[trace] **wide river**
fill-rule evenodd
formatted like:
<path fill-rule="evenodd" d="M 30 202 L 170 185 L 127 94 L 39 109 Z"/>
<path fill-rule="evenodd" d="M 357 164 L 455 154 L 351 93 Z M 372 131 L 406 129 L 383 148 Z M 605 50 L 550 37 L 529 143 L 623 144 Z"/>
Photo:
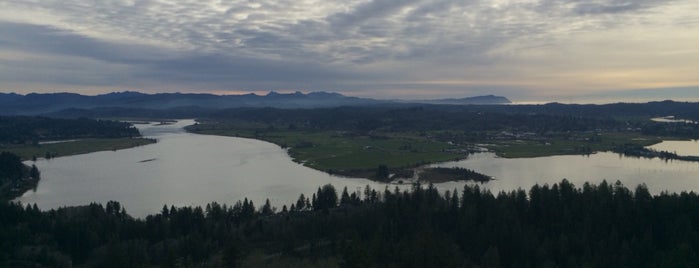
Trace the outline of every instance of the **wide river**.
<path fill-rule="evenodd" d="M 41 159 L 35 163 L 42 173 L 42 178 L 36 190 L 28 192 L 16 200 L 30 204 L 35 203 L 42 209 L 47 209 L 114 200 L 120 201 L 131 215 L 140 217 L 160 211 L 163 205 L 204 205 L 213 201 L 230 204 L 245 198 L 252 199 L 259 208 L 267 198 L 278 208 L 296 200 L 301 193 L 309 196 L 320 186 L 331 183 L 340 191 L 345 186 L 351 191 L 361 191 L 367 184 L 380 191 L 388 185 L 362 179 L 337 177 L 305 167 L 292 161 L 285 150 L 273 144 L 257 140 L 186 133 L 181 127 L 192 124 L 193 120 L 183 120 L 171 125 L 138 125 L 143 135 L 158 139 L 158 143 L 124 150 L 100 152 L 45 160 Z M 436 164 L 435 166 L 458 166 L 472 169 L 497 178 L 482 186 L 495 192 L 520 188 L 527 189 L 536 183 L 556 183 L 565 177 L 579 187 L 586 181 L 598 183 L 605 179 L 610 182 L 619 181 L 631 188 L 644 182 L 654 194 L 663 191 L 699 191 L 699 163 L 623 157 L 612 153 L 599 153 L 588 156 L 558 156 L 522 159 L 509 159 L 499 158 L 490 153 L 480 153 L 461 161 Z M 655 145 L 661 148 L 677 151 L 683 149 L 682 154 L 699 155 L 699 148 L 696 141 Z M 464 182 L 449 182 L 436 185 L 441 190 L 462 189 Z"/>

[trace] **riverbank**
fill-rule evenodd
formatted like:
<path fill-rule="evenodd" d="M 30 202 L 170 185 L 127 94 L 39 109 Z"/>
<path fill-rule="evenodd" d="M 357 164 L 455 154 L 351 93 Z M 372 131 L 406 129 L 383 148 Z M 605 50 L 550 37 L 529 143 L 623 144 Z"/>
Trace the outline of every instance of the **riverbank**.
<path fill-rule="evenodd" d="M 14 183 L 10 182 L 5 182 L 0 185 L 0 202 L 6 202 L 14 199 L 21 196 L 26 192 L 33 189 L 36 189 L 40 179 L 40 177 L 25 177 Z"/>
<path fill-rule="evenodd" d="M 317 185 L 332 184 L 338 189 L 348 188 L 350 193 L 364 190 L 367 184 L 376 189 L 395 188 L 407 189 L 415 180 L 392 180 L 390 184 L 380 183 L 359 177 L 349 178 L 331 175 L 293 162 L 287 151 L 274 144 L 258 140 L 211 135 L 186 134 L 181 127 L 194 124 L 190 119 L 174 125 L 166 126 L 143 125 L 140 130 L 148 136 L 158 137 L 158 143 L 133 149 L 73 156 L 49 160 L 39 159 L 36 164 L 43 177 L 36 192 L 31 191 L 16 201 L 24 203 L 36 203 L 41 210 L 111 200 L 123 200 L 128 211 L 140 217 L 159 211 L 164 204 L 196 204 L 203 205 L 212 200 L 230 205 L 245 197 L 257 204 L 264 204 L 267 197 L 277 209 L 284 203 L 295 201 L 301 193 L 310 198 L 316 191 Z M 496 178 L 480 186 L 494 193 L 528 188 L 535 184 L 550 185 L 564 178 L 579 186 L 586 182 L 601 183 L 604 178 L 609 182 L 619 180 L 625 185 L 646 184 L 651 193 L 690 191 L 698 191 L 699 183 L 696 179 L 699 167 L 693 162 L 624 157 L 614 153 L 598 153 L 587 156 L 559 156 L 513 159 L 498 157 L 493 153 L 477 153 L 468 155 L 468 160 L 427 165 L 423 167 L 459 167 L 476 171 Z M 472 182 L 451 181 L 434 184 L 441 191 L 459 189 Z M 375 168 L 367 173 L 376 174 Z M 396 174 L 389 170 L 389 177 Z"/>
<path fill-rule="evenodd" d="M 250 129 L 231 129 L 224 126 L 195 124 L 184 128 L 189 132 L 197 134 L 238 137 L 256 139 L 272 143 L 286 149 L 292 160 L 305 166 L 334 175 L 366 178 L 376 181 L 387 181 L 402 177 L 412 177 L 403 174 L 413 174 L 415 168 L 429 164 L 464 159 L 475 150 L 467 146 L 462 146 L 427 139 L 406 133 L 386 133 L 371 135 L 358 135 L 337 131 L 323 131 L 311 132 L 296 130 L 278 130 L 263 132 Z M 388 177 L 388 173 L 395 176 Z"/>
<path fill-rule="evenodd" d="M 40 179 L 40 173 L 35 165 L 29 166 L 23 163 L 20 157 L 15 154 L 7 152 L 0 152 L 0 202 L 4 202 L 18 197 L 30 189 L 35 189 L 37 186 Z"/>
<path fill-rule="evenodd" d="M 443 170 L 438 170 L 422 173 L 420 167 L 430 164 L 448 161 L 457 161 L 467 158 L 468 154 L 474 151 L 472 147 L 462 147 L 447 143 L 424 140 L 409 135 L 357 136 L 351 136 L 336 132 L 319 132 L 309 133 L 301 131 L 276 131 L 272 133 L 264 133 L 240 129 L 221 129 L 211 125 L 203 126 L 199 124 L 185 127 L 188 132 L 205 135 L 229 136 L 256 139 L 272 143 L 286 149 L 293 161 L 308 167 L 331 174 L 351 178 L 364 178 L 381 182 L 417 180 L 436 183 L 450 181 L 470 180 L 482 182 L 487 181 L 490 177 L 480 174 L 476 177 L 472 176 L 462 176 Z"/>
<path fill-rule="evenodd" d="M 635 147 L 645 147 L 654 145 L 660 143 L 664 140 L 678 139 L 677 138 L 648 136 L 633 132 L 603 132 L 599 133 L 575 133 L 562 136 L 554 136 L 543 138 L 527 138 L 507 140 L 506 139 L 496 140 L 490 144 L 482 145 L 502 158 L 522 158 L 543 157 L 561 155 L 587 155 L 598 152 L 614 151 L 619 147 L 625 145 L 631 145 Z"/>
<path fill-rule="evenodd" d="M 136 147 L 156 143 L 158 140 L 147 138 L 93 138 L 89 139 L 73 140 L 63 142 L 58 142 L 46 144 L 30 145 L 32 144 L 14 145 L 5 145 L 0 148 L 1 151 L 7 151 L 18 155 L 24 160 L 32 160 L 38 158 L 50 158 L 83 154 L 101 151 L 113 151 Z"/>
<path fill-rule="evenodd" d="M 646 158 L 657 158 L 665 160 L 676 160 L 692 162 L 699 162 L 699 156 L 691 155 L 679 155 L 673 152 L 655 150 L 631 144 L 626 144 L 613 149 L 614 152 L 622 154 L 626 156 Z"/>
<path fill-rule="evenodd" d="M 398 179 L 412 177 L 416 168 L 431 164 L 464 159 L 476 152 L 490 151 L 503 158 L 528 158 L 564 155 L 588 155 L 599 152 L 614 151 L 622 145 L 630 144 L 641 148 L 662 142 L 663 138 L 643 135 L 635 132 L 598 132 L 562 133 L 543 136 L 524 134 L 495 132 L 489 134 L 477 141 L 467 142 L 444 141 L 446 136 L 457 138 L 468 134 L 455 131 L 446 133 L 437 131 L 424 133 L 398 132 L 375 132 L 362 134 L 344 131 L 313 131 L 242 122 L 234 123 L 206 122 L 185 127 L 186 131 L 198 134 L 239 137 L 263 140 L 285 148 L 293 161 L 314 169 L 341 176 L 366 178 L 376 181 L 391 181 Z M 382 175 L 379 168 L 384 166 L 388 169 L 387 174 L 394 174 L 389 178 Z"/>

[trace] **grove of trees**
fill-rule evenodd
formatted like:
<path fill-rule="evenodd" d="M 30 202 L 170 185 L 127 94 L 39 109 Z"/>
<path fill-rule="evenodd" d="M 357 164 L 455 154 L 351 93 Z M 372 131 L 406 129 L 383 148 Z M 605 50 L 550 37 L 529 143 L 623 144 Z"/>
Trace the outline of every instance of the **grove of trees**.
<path fill-rule="evenodd" d="M 555 185 L 536 185 L 527 191 L 521 190 L 493 194 L 476 186 L 466 186 L 462 189 L 441 193 L 430 185 L 415 185 L 410 191 L 366 189 L 362 192 L 337 191 L 331 184 L 323 186 L 311 197 L 300 196 L 297 202 L 280 210 L 264 205 L 258 210 L 249 199 L 231 206 L 212 203 L 204 207 L 163 207 L 161 212 L 142 219 L 133 219 L 118 202 L 57 209 L 43 212 L 35 206 L 0 203 L 0 266 L 99 267 L 205 266 L 250 267 L 262 265 L 278 266 L 337 267 L 697 267 L 699 263 L 699 195 L 687 193 L 651 195 L 644 185 L 629 189 L 619 183 L 585 184 L 578 188 L 565 180 Z"/>
<path fill-rule="evenodd" d="M 19 156 L 9 152 L 0 152 L 0 203 L 20 195 L 29 189 L 36 186 L 40 177 L 40 173 L 35 165 L 29 166 L 23 164 Z"/>
<path fill-rule="evenodd" d="M 57 140 L 87 138 L 102 138 L 135 137 L 140 136 L 140 132 L 129 123 L 106 120 L 97 120 L 84 118 L 74 119 L 65 119 L 31 116 L 0 116 L 0 144 L 30 144 L 46 140 Z"/>

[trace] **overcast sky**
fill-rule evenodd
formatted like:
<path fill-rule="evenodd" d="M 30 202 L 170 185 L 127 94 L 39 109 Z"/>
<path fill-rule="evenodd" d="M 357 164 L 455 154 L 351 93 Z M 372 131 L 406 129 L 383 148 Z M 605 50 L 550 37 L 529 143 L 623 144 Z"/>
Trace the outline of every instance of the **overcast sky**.
<path fill-rule="evenodd" d="M 699 1 L 695 0 L 461 0 L 317 0 L 276 0 L 246 1 L 230 0 L 146 1 L 2 0 L 0 4 L 0 91 L 24 93 L 64 91 L 91 94 L 128 90 L 148 92 L 201 92 L 224 93 L 283 91 L 333 91 L 348 95 L 387 98 L 432 98 L 498 94 L 520 101 L 584 101 L 609 98 L 650 98 L 699 100 Z"/>

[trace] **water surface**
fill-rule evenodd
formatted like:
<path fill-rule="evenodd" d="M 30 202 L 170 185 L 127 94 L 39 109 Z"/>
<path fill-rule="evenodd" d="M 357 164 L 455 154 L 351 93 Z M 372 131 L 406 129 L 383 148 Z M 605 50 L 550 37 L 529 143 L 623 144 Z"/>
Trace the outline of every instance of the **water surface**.
<path fill-rule="evenodd" d="M 663 191 L 675 192 L 688 191 L 699 192 L 699 162 L 667 161 L 656 158 L 650 159 L 644 158 L 626 157 L 615 153 L 603 152 L 587 156 L 575 155 L 509 159 L 497 157 L 492 153 L 479 153 L 461 161 L 440 163 L 432 166 L 447 167 L 459 167 L 471 169 L 495 177 L 494 181 L 489 182 L 483 186 L 494 192 L 505 191 L 520 188 L 527 190 L 535 184 L 551 184 L 559 182 L 564 178 L 570 181 L 580 188 L 584 182 L 599 183 L 605 180 L 611 184 L 618 180 L 632 190 L 639 184 L 645 183 L 651 192 L 657 194 Z"/>
<path fill-rule="evenodd" d="M 213 201 L 230 204 L 247 197 L 259 208 L 268 197 L 276 208 L 294 202 L 301 193 L 309 196 L 320 186 L 331 183 L 340 191 L 345 186 L 352 192 L 362 190 L 367 184 L 380 191 L 388 185 L 362 179 L 337 177 L 294 163 L 283 149 L 276 145 L 258 140 L 186 133 L 181 128 L 194 123 L 193 120 L 183 120 L 171 125 L 137 125 L 144 136 L 158 138 L 158 143 L 140 147 L 116 151 L 109 151 L 36 161 L 43 176 L 36 191 L 29 191 L 16 200 L 26 203 L 36 203 L 42 210 L 66 206 L 83 205 L 93 202 L 105 203 L 112 199 L 122 203 L 130 214 L 139 217 L 158 212 L 164 204 L 177 206 L 192 205 L 202 206 Z M 498 158 L 493 153 L 478 153 L 462 161 L 441 163 L 433 166 L 469 168 L 497 178 L 482 186 L 495 192 L 520 188 L 529 189 L 533 184 L 556 183 L 565 177 L 579 187 L 585 182 L 600 183 L 603 179 L 612 182 L 618 180 L 631 188 L 644 182 L 654 194 L 663 191 L 699 191 L 699 163 L 625 157 L 612 153 L 599 153 L 588 156 L 557 156 L 521 159 Z M 660 143 L 654 148 L 675 148 L 667 151 L 678 151 L 682 148 L 696 148 L 685 153 L 699 155 L 696 141 Z M 462 189 L 464 182 L 449 182 L 436 185 L 441 190 Z"/>
<path fill-rule="evenodd" d="M 660 143 L 647 147 L 657 151 L 665 151 L 675 153 L 682 156 L 699 156 L 699 140 L 690 140 L 688 141 L 664 141 Z"/>
<path fill-rule="evenodd" d="M 229 137 L 202 135 L 187 133 L 182 130 L 183 126 L 193 124 L 194 120 L 184 120 L 172 125 L 138 125 L 144 136 L 159 139 L 156 144 L 116 151 L 108 151 L 36 161 L 36 165 L 43 174 L 36 191 L 29 191 L 17 200 L 23 203 L 36 203 L 42 210 L 64 206 L 83 205 L 93 202 L 105 203 L 110 200 L 116 200 L 123 204 L 131 215 L 139 217 L 158 212 L 164 204 L 180 206 L 187 205 L 204 205 L 213 201 L 230 204 L 247 197 L 260 207 L 268 197 L 273 205 L 279 208 L 296 200 L 300 193 L 313 194 L 318 187 L 331 182 L 340 192 L 345 185 L 352 192 L 369 185 L 382 190 L 384 186 L 365 179 L 350 179 L 333 176 L 294 163 L 283 149 L 276 145 L 257 140 Z"/>

